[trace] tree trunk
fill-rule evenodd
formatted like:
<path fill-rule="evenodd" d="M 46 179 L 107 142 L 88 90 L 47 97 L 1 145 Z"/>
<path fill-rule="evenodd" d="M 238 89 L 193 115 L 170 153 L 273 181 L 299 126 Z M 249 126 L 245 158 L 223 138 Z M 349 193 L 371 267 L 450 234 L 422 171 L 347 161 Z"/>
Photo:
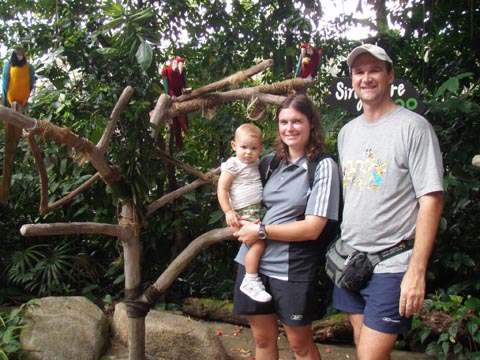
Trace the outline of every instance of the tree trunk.
<path fill-rule="evenodd" d="M 127 227 L 132 227 L 136 229 L 128 239 L 122 238 L 124 254 L 125 290 L 125 298 L 135 299 L 142 294 L 140 265 L 141 263 L 140 254 L 141 254 L 139 233 L 136 224 L 133 204 L 129 200 L 122 208 L 120 221 L 120 225 Z M 145 360 L 145 316 L 136 316 L 130 312 L 127 306 L 128 320 L 128 336 L 129 360 Z"/>

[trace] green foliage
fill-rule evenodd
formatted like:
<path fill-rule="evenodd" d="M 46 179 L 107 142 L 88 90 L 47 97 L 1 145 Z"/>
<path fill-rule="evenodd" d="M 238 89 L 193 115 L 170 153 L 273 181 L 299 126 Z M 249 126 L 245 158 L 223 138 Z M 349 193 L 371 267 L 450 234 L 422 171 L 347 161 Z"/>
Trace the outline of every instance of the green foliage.
<path fill-rule="evenodd" d="M 449 326 L 441 333 L 436 338 L 432 338 L 432 329 L 425 327 L 421 327 L 418 321 L 414 322 L 420 341 L 427 345 L 426 350 L 427 354 L 435 355 L 437 359 L 441 360 L 454 359 L 478 359 L 480 356 L 480 298 L 469 296 L 464 297 L 456 295 L 448 295 L 440 289 L 433 299 L 426 299 L 424 309 L 427 314 L 435 311 L 440 311 L 450 316 L 452 321 L 446 324 Z"/>
<path fill-rule="evenodd" d="M 479 88 L 471 73 L 465 73 L 451 78 L 439 87 L 432 99 L 427 102 L 430 112 L 428 116 L 437 131 L 443 154 L 445 171 L 444 180 L 444 208 L 439 236 L 433 257 L 435 260 L 431 267 L 432 287 L 451 286 L 450 292 L 457 293 L 474 293 L 480 288 L 478 262 L 480 255 L 480 237 L 474 219 L 480 218 L 480 170 L 471 165 L 472 158 L 479 152 L 478 145 L 478 135 L 480 131 L 480 121 Z"/>
<path fill-rule="evenodd" d="M 50 295 L 54 293 L 60 294 L 69 292 L 70 284 L 72 280 L 73 261 L 75 257 L 71 255 L 72 251 L 72 244 L 64 241 L 56 246 L 52 246 L 45 244 L 36 245 L 19 251 L 13 252 L 7 260 L 6 269 L 7 276 L 9 281 L 14 284 L 23 286 L 26 290 L 41 295 Z"/>
<path fill-rule="evenodd" d="M 28 306 L 32 306 L 34 300 L 25 303 L 19 307 L 9 311 L 0 311 L 0 359 L 7 360 L 10 358 L 21 348 L 19 340 L 20 332 L 23 324 L 22 313 L 23 309 Z"/>

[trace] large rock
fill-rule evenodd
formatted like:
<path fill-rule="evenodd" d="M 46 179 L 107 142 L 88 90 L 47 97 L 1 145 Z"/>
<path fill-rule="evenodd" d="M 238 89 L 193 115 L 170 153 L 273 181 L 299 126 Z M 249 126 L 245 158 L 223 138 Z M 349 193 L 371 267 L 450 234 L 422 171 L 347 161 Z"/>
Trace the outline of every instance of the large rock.
<path fill-rule="evenodd" d="M 96 360 L 100 359 L 108 344 L 109 336 L 109 323 L 107 318 L 97 306 L 84 297 L 48 297 L 39 299 L 33 306 L 28 307 L 24 315 L 25 325 L 20 334 L 21 350 L 19 354 L 19 360 L 65 360 L 69 359 L 82 360 Z"/>
<path fill-rule="evenodd" d="M 145 345 L 147 354 L 161 359 L 170 360 L 188 359 L 203 360 L 224 360 L 229 359 L 225 349 L 213 330 L 200 322 L 183 316 L 160 311 L 150 310 L 145 320 Z M 115 339 L 126 345 L 128 344 L 128 320 L 126 312 L 126 307 L 124 303 L 118 303 L 115 308 L 112 325 L 112 332 Z"/>

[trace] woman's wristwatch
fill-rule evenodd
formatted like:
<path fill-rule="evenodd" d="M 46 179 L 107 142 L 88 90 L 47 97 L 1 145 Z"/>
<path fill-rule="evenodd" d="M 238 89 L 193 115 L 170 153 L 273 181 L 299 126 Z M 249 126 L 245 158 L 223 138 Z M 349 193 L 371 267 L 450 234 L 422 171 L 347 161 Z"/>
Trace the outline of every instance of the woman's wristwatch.
<path fill-rule="evenodd" d="M 258 238 L 262 240 L 266 240 L 267 238 L 267 236 L 265 228 L 266 225 L 264 224 L 260 224 L 259 230 L 258 233 Z"/>

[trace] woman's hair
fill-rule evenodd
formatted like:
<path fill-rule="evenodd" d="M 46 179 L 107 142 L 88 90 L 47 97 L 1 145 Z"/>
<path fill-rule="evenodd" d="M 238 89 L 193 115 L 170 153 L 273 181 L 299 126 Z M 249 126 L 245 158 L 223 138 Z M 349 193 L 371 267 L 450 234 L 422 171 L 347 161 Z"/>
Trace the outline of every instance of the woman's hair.
<path fill-rule="evenodd" d="M 287 97 L 278 107 L 276 111 L 275 120 L 279 122 L 279 115 L 282 110 L 290 108 L 295 110 L 305 115 L 312 126 L 309 139 L 307 144 L 305 147 L 305 154 L 308 160 L 317 158 L 324 154 L 326 150 L 325 138 L 323 129 L 320 123 L 320 116 L 310 99 L 304 94 L 295 94 Z M 288 146 L 282 142 L 279 132 L 278 131 L 274 146 L 278 156 L 282 159 L 286 159 L 288 154 Z"/>

